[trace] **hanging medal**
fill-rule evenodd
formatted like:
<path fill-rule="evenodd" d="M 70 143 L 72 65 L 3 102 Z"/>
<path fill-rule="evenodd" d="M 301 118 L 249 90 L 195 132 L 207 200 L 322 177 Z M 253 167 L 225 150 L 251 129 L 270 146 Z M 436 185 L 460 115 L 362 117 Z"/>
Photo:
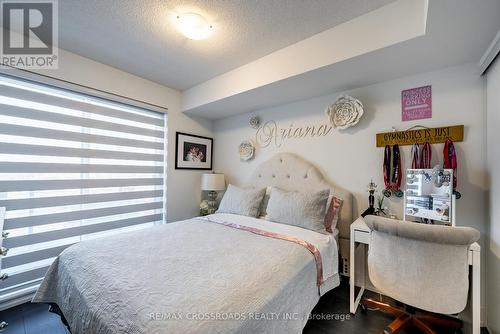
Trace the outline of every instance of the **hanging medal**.
<path fill-rule="evenodd" d="M 413 144 L 411 150 L 412 161 L 411 166 L 412 169 L 419 169 L 420 167 L 420 148 L 419 144 Z"/>
<path fill-rule="evenodd" d="M 432 168 L 431 165 L 431 157 L 432 155 L 431 150 L 431 146 L 429 142 L 427 142 L 423 144 L 422 150 L 420 158 L 421 158 L 420 163 L 420 167 L 418 167 L 424 169 L 428 169 Z"/>
<path fill-rule="evenodd" d="M 383 168 L 385 188 L 383 191 L 383 196 L 389 197 L 393 194 L 397 197 L 402 197 L 404 193 L 400 189 L 402 178 L 402 172 L 400 151 L 398 145 L 395 145 L 391 148 L 388 144 L 384 151 L 384 159 Z"/>
<path fill-rule="evenodd" d="M 400 189 L 402 178 L 401 157 L 399 147 L 398 145 L 394 145 L 393 148 L 393 164 L 392 168 L 393 172 L 392 175 L 392 188 L 393 192 L 396 197 L 403 197 L 404 193 Z"/>
<path fill-rule="evenodd" d="M 453 142 L 449 139 L 447 139 L 444 144 L 443 157 L 443 165 L 445 169 L 453 169 L 453 192 L 457 199 L 461 198 L 461 193 L 456 190 L 457 185 L 458 181 L 457 174 L 457 166 L 458 166 L 457 162 L 456 151 Z"/>
<path fill-rule="evenodd" d="M 388 145 L 386 145 L 384 152 L 383 172 L 385 188 L 383 191 L 383 195 L 386 197 L 390 197 L 391 195 L 391 147 Z"/>

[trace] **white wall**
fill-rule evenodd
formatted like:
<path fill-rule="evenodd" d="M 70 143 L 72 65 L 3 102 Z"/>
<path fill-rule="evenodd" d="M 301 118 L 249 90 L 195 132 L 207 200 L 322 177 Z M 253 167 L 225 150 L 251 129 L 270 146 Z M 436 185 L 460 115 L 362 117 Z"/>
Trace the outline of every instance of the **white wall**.
<path fill-rule="evenodd" d="M 487 283 L 488 292 L 487 296 L 488 326 L 492 334 L 500 334 L 500 230 L 500 175 L 498 174 L 500 163 L 500 150 L 499 148 L 500 138 L 500 59 L 499 56 L 487 72 L 487 150 L 488 170 L 490 183 L 489 200 L 489 212 L 490 222 L 489 233 L 490 241 L 486 248 L 488 261 L 487 264 Z"/>
<path fill-rule="evenodd" d="M 167 161 L 168 165 L 167 192 L 167 221 L 174 221 L 198 215 L 200 199 L 200 184 L 201 172 L 175 170 L 174 154 L 175 150 L 175 131 L 182 131 L 207 136 L 212 136 L 212 122 L 191 117 L 181 113 L 181 93 L 178 91 L 117 69 L 94 61 L 60 49 L 59 54 L 59 70 L 40 70 L 39 73 L 98 89 L 158 105 L 168 108 L 168 154 Z"/>
<path fill-rule="evenodd" d="M 485 212 L 486 205 L 485 148 L 484 150 L 485 113 L 484 82 L 477 72 L 473 64 L 461 66 L 380 83 L 345 92 L 360 99 L 365 104 L 365 114 L 356 127 L 343 131 L 335 131 L 331 136 L 302 139 L 290 139 L 280 148 L 270 147 L 258 149 L 255 160 L 249 163 L 239 162 L 238 145 L 242 139 L 254 138 L 256 132 L 247 125 L 251 114 L 244 114 L 214 122 L 215 143 L 217 147 L 215 153 L 215 170 L 226 174 L 230 182 L 238 184 L 244 181 L 258 164 L 280 151 L 294 152 L 313 162 L 333 181 L 345 188 L 351 190 L 354 196 L 354 214 L 359 215 L 368 205 L 366 186 L 372 177 L 381 190 L 384 186 L 382 172 L 383 148 L 375 148 L 375 136 L 377 132 L 390 131 L 392 126 L 403 129 L 419 124 L 429 127 L 465 124 L 465 141 L 457 144 L 459 167 L 459 177 L 458 188 L 464 196 L 458 202 L 457 208 L 458 225 L 472 226 L 480 230 L 484 236 L 487 231 Z M 323 109 L 340 94 L 337 93 L 251 113 L 260 116 L 263 122 L 274 119 L 280 127 L 287 127 L 292 123 L 296 125 L 310 125 L 319 124 L 327 119 Z M 401 122 L 400 90 L 431 84 L 433 89 L 433 119 L 410 122 Z M 442 160 L 442 144 L 433 146 L 433 165 Z M 401 217 L 402 211 L 402 201 L 392 199 L 389 204 L 391 209 Z M 403 148 L 403 164 L 409 166 L 409 146 Z"/>

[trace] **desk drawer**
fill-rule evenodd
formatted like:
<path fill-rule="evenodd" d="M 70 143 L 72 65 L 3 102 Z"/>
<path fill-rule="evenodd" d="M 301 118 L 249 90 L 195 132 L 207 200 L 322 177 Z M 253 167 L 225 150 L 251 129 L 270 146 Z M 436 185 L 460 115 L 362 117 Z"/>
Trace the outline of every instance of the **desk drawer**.
<path fill-rule="evenodd" d="M 361 231 L 355 230 L 354 233 L 354 241 L 357 242 L 367 244 L 369 244 L 370 240 L 370 233 L 365 231 Z"/>

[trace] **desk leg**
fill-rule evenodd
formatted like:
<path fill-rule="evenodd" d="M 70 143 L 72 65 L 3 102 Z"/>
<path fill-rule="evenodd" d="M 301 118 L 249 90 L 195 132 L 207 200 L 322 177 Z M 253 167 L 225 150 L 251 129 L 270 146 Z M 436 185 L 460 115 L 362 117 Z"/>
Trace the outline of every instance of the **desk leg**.
<path fill-rule="evenodd" d="M 351 233 L 350 244 L 350 273 L 349 277 L 350 287 L 350 313 L 355 314 L 356 311 L 355 306 L 355 252 L 355 244 L 354 237 L 353 233 Z"/>
<path fill-rule="evenodd" d="M 473 251 L 472 272 L 472 299 L 471 297 L 472 303 L 472 334 L 480 334 L 480 315 L 481 311 L 480 296 L 481 293 L 480 288 L 480 252 L 476 251 Z"/>
<path fill-rule="evenodd" d="M 356 243 L 352 240 L 354 240 L 352 237 L 350 244 L 350 255 L 351 253 L 350 260 L 350 313 L 355 314 L 362 297 L 365 290 L 365 279 L 366 281 L 365 270 L 364 268 L 365 264 L 363 260 L 363 271 L 362 284 L 360 290 L 357 295 L 355 294 L 356 278 L 355 279 L 356 265 L 355 259 L 356 257 Z M 366 244 L 358 244 L 363 250 L 363 256 L 367 255 L 366 254 Z"/>

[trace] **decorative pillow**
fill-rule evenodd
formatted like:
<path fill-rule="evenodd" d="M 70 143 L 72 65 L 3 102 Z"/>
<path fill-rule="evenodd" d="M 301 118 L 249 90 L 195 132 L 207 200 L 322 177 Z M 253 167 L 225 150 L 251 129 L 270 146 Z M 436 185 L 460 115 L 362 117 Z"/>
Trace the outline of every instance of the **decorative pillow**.
<path fill-rule="evenodd" d="M 243 215 L 253 217 L 258 217 L 261 203 L 266 191 L 266 188 L 259 189 L 249 188 L 245 189 L 229 184 L 216 213 L 229 213 Z"/>
<path fill-rule="evenodd" d="M 299 192 L 295 191 L 289 192 L 276 188 L 272 188 L 270 198 L 267 207 L 267 220 L 300 227 L 322 233 L 326 233 L 324 222 L 326 206 L 330 191 L 329 189 L 322 190 L 318 192 Z"/>
<path fill-rule="evenodd" d="M 335 229 L 337 225 L 339 217 L 339 213 L 341 208 L 342 203 L 342 199 L 336 197 L 332 195 L 330 195 L 328 208 L 327 208 L 324 220 L 324 225 L 327 232 L 333 233 L 333 229 Z"/>

